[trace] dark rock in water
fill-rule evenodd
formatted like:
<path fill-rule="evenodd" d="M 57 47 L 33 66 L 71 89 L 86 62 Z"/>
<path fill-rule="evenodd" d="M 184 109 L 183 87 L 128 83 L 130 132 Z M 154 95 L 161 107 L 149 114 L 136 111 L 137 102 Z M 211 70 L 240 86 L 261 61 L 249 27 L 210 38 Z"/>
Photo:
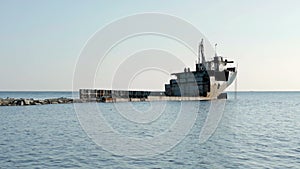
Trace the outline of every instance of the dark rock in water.
<path fill-rule="evenodd" d="M 60 97 L 62 98 L 55 98 L 40 100 L 42 99 L 37 100 L 31 99 L 26 99 L 22 98 L 18 99 L 12 98 L 6 98 L 4 99 L 0 98 L 0 106 L 19 106 L 36 105 L 53 104 L 59 104 L 82 103 L 82 101 L 78 99 L 74 100 L 75 99 L 66 98 Z"/>
<path fill-rule="evenodd" d="M 21 106 L 25 105 L 24 104 L 24 100 L 21 99 L 16 101 L 16 105 Z"/>

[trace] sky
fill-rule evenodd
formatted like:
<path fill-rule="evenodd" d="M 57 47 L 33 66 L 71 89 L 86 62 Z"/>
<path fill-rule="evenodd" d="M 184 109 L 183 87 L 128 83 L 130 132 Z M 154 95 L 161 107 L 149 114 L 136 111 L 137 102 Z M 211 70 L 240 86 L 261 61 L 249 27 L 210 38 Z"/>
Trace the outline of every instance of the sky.
<path fill-rule="evenodd" d="M 0 91 L 55 91 L 72 90 L 73 76 L 77 61 L 81 51 L 91 36 L 100 29 L 112 22 L 121 18 L 135 14 L 149 12 L 169 14 L 185 20 L 199 29 L 212 44 L 218 43 L 218 54 L 231 58 L 238 62 L 238 91 L 300 91 L 300 78 L 296 78 L 300 72 L 300 51 L 299 47 L 300 41 L 300 1 L 294 0 L 254 0 L 250 1 L 230 0 L 213 0 L 209 1 L 195 0 L 178 1 L 180 0 L 160 1 L 156 0 L 150 1 L 143 0 L 119 1 L 93 1 L 63 0 L 46 0 L 42 1 L 36 0 L 19 1 L 13 0 L 0 0 L 0 70 L 1 74 L 0 85 Z M 143 82 L 149 74 L 145 73 L 141 78 Z M 163 74 L 160 78 L 169 76 Z M 194 59 L 188 62 L 193 63 Z M 98 87 L 101 88 L 101 82 Z M 233 89 L 232 85 L 229 90 Z"/>

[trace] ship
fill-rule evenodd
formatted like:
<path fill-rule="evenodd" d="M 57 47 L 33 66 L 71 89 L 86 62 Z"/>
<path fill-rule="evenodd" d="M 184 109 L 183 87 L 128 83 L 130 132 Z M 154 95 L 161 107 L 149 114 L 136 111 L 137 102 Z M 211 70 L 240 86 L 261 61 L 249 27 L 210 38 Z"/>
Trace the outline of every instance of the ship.
<path fill-rule="evenodd" d="M 109 102 L 136 101 L 153 101 L 168 100 L 172 101 L 195 100 L 206 100 L 223 99 L 227 99 L 227 94 L 224 92 L 227 87 L 230 86 L 235 79 L 237 75 L 237 67 L 233 61 L 218 55 L 216 49 L 216 43 L 215 46 L 215 54 L 211 60 L 206 60 L 204 49 L 204 40 L 202 39 L 198 47 L 198 58 L 195 64 L 196 70 L 191 72 L 190 68 L 184 68 L 183 72 L 174 73 L 170 74 L 176 77 L 171 79 L 168 84 L 164 84 L 165 91 L 142 91 L 120 90 L 92 89 L 80 89 L 79 91 L 80 99 L 86 101 Z"/>

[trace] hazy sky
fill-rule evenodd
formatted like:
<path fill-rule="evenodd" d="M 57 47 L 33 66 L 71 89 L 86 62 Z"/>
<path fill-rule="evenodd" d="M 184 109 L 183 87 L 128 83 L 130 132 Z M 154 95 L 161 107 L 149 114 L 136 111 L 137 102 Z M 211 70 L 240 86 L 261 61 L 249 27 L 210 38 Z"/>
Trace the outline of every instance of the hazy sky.
<path fill-rule="evenodd" d="M 300 90 L 300 79 L 298 75 L 300 71 L 300 1 L 294 0 L 259 0 L 245 1 L 239 0 L 181 1 L 177 0 L 161 1 L 132 0 L 128 1 L 86 1 L 66 0 L 30 1 L 0 0 L 0 69 L 1 75 L 0 90 L 72 90 L 73 73 L 78 56 L 86 41 L 99 29 L 116 19 L 133 14 L 147 12 L 160 12 L 177 16 L 188 21 L 195 26 L 213 43 L 218 43 L 218 54 L 237 60 L 239 64 L 238 90 Z"/>

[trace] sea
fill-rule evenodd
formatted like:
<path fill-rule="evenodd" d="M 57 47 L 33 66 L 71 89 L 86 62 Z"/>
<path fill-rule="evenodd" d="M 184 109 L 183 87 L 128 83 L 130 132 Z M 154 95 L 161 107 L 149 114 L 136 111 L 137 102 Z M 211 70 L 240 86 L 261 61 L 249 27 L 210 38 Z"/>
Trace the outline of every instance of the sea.
<path fill-rule="evenodd" d="M 211 109 L 212 101 L 205 101 L 197 103 L 200 107 L 194 115 L 191 109 L 180 109 L 181 102 L 175 101 L 166 103 L 162 102 L 151 103 L 147 102 L 115 103 L 93 103 L 101 112 L 107 121 L 97 124 L 92 120 L 90 124 L 102 131 L 101 126 L 110 125 L 123 140 L 116 141 L 116 137 L 109 137 L 103 132 L 106 142 L 97 141 L 87 129 L 83 127 L 76 108 L 75 104 L 62 104 L 48 105 L 0 107 L 0 168 L 111 168 L 171 168 L 278 168 L 300 168 L 300 92 L 240 92 L 234 93 L 230 92 L 215 129 L 207 140 L 200 142 L 199 137 Z M 0 98 L 31 98 L 38 99 L 64 97 L 70 98 L 74 96 L 72 92 L 0 92 Z M 172 128 L 177 140 L 175 144 L 170 145 L 174 138 L 163 134 L 177 121 L 179 109 L 184 120 Z M 153 121 L 140 121 L 136 122 L 132 119 L 126 117 L 137 112 L 141 112 L 136 116 L 153 118 L 148 114 L 154 113 L 155 117 Z M 132 152 L 136 147 L 125 141 L 129 138 L 138 138 L 137 146 L 141 145 L 137 156 L 132 156 Z M 93 109 L 86 108 L 86 117 L 90 116 Z M 188 128 L 186 124 L 192 122 L 189 130 L 179 130 L 179 128 Z M 153 144 L 142 144 L 146 139 L 152 140 Z M 83 107 L 90 105 L 92 103 L 76 103 Z M 164 111 L 155 114 L 158 110 L 152 107 L 162 108 Z M 195 121 L 185 117 L 195 116 Z M 100 134 L 98 140 L 103 139 Z M 154 146 L 161 146 L 160 150 Z"/>

